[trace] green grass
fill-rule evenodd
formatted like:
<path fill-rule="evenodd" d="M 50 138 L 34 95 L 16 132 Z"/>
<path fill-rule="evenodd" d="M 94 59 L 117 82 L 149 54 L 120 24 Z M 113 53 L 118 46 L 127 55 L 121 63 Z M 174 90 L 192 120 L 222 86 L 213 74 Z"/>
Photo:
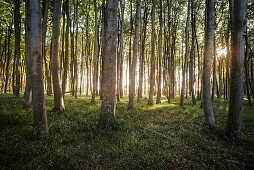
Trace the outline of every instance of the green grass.
<path fill-rule="evenodd" d="M 211 130 L 203 125 L 204 118 L 202 108 L 199 108 L 200 103 L 194 106 L 191 105 L 190 98 L 185 101 L 185 107 L 179 107 L 179 97 L 174 98 L 169 105 L 164 97 L 159 105 L 148 106 L 146 98 L 142 99 L 140 103 L 135 105 L 135 109 L 131 110 L 127 109 L 128 99 L 124 98 L 117 106 L 116 118 L 118 123 L 118 129 L 114 131 L 104 129 L 98 125 L 101 101 L 97 99 L 95 104 L 90 104 L 90 97 L 81 96 L 76 99 L 67 95 L 65 101 L 66 112 L 62 113 L 50 112 L 53 107 L 53 97 L 46 97 L 47 112 L 49 129 L 50 133 L 49 138 L 41 141 L 34 140 L 32 135 L 33 131 L 33 122 L 32 109 L 26 110 L 22 109 L 22 98 L 13 98 L 11 94 L 6 95 L 0 94 L 0 169 L 139 169 L 143 168 L 156 169 L 181 169 L 185 168 L 200 169 L 254 169 L 254 106 L 244 106 L 243 121 L 241 139 L 230 139 L 224 136 L 224 132 L 227 116 L 228 101 L 216 98 L 214 106 L 216 122 L 216 128 Z"/>

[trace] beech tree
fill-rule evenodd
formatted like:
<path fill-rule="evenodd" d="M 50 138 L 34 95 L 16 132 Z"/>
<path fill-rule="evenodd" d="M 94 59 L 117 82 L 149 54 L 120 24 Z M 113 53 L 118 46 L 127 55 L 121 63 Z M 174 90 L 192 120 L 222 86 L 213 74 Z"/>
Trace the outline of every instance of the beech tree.
<path fill-rule="evenodd" d="M 215 122 L 213 110 L 212 106 L 211 95 L 210 73 L 211 71 L 211 63 L 213 55 L 214 37 L 215 14 L 215 1 L 213 0 L 206 0 L 206 13 L 205 32 L 205 42 L 204 53 L 203 72 L 203 80 L 202 78 L 203 84 L 203 103 L 204 107 L 205 123 L 209 126 L 215 126 Z"/>
<path fill-rule="evenodd" d="M 115 129 L 116 127 L 115 113 L 116 109 L 115 94 L 116 96 L 116 55 L 117 33 L 117 24 L 118 4 L 118 0 L 107 0 L 106 3 L 106 9 L 104 15 L 104 31 L 103 36 L 104 36 L 102 44 L 102 51 L 103 65 L 102 70 L 103 68 L 102 74 L 103 72 L 102 79 L 102 101 L 100 119 L 100 124 L 107 128 L 110 128 Z"/>
<path fill-rule="evenodd" d="M 140 24 L 141 10 L 141 1 L 139 0 L 137 0 L 136 11 L 135 31 L 134 43 L 133 48 L 133 57 L 130 63 L 131 63 L 130 65 L 129 86 L 129 103 L 128 108 L 134 108 L 134 104 L 135 90 L 135 76 L 137 60 L 138 51 L 139 37 Z"/>
<path fill-rule="evenodd" d="M 148 105 L 153 105 L 153 95 L 154 91 L 155 75 L 155 14 L 156 0 L 153 0 L 152 3 L 152 27 L 151 44 L 151 48 L 152 52 L 151 57 L 151 68 L 150 79 L 150 83 L 149 96 Z"/>
<path fill-rule="evenodd" d="M 60 22 L 61 6 L 62 0 L 55 0 L 54 4 L 53 23 L 52 45 L 52 56 L 51 60 L 52 70 L 53 86 L 54 92 L 54 111 L 64 111 L 64 102 L 63 98 L 61 82 L 60 75 L 59 53 L 60 47 Z"/>
<path fill-rule="evenodd" d="M 232 21 L 232 41 L 231 50 L 232 54 L 231 63 L 230 92 L 229 107 L 227 125 L 226 130 L 227 134 L 231 136 L 239 134 L 241 129 L 242 121 L 243 101 L 244 91 L 244 66 L 245 44 L 245 36 L 246 26 L 247 4 L 247 0 L 234 0 L 233 14 Z"/>
<path fill-rule="evenodd" d="M 30 11 L 31 21 L 32 25 L 31 23 L 30 46 L 31 50 L 30 52 L 31 62 L 32 92 L 33 111 L 34 123 L 34 134 L 36 138 L 43 138 L 47 137 L 48 133 L 48 128 L 46 110 L 44 95 L 43 81 L 42 68 L 42 56 L 41 29 L 41 17 L 40 0 L 31 0 L 29 1 L 30 7 Z"/>

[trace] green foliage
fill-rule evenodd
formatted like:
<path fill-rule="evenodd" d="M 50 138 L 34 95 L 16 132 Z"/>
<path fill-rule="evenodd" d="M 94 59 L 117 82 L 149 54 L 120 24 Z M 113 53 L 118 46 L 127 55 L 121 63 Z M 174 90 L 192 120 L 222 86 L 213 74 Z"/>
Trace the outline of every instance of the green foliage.
<path fill-rule="evenodd" d="M 62 113 L 50 112 L 53 107 L 53 97 L 46 97 L 48 121 L 50 134 L 48 139 L 41 141 L 35 141 L 32 136 L 33 126 L 32 109 L 26 110 L 22 109 L 22 98 L 12 98 L 12 95 L 0 95 L 0 169 L 85 169 L 89 168 L 94 169 L 98 168 L 109 169 L 113 168 L 128 169 L 144 168 L 159 169 L 177 168 L 178 169 L 186 168 L 203 169 L 209 168 L 214 169 L 231 169 L 246 168 L 253 169 L 254 137 L 253 138 L 254 128 L 254 106 L 244 106 L 242 134 L 241 139 L 233 140 L 225 137 L 224 132 L 227 116 L 228 101 L 216 98 L 214 108 L 217 127 L 212 131 L 203 125 L 203 110 L 198 105 L 192 106 L 190 99 L 186 100 L 185 107 L 179 107 L 179 98 L 174 99 L 170 105 L 164 97 L 162 100 L 162 104 L 150 106 L 147 105 L 147 98 L 142 99 L 136 106 L 134 110 L 127 110 L 128 99 L 124 98 L 121 103 L 117 104 L 116 118 L 118 123 L 118 128 L 115 132 L 104 129 L 98 125 L 98 121 L 100 112 L 100 101 L 96 99 L 96 104 L 90 104 L 90 97 L 81 97 L 74 99 L 67 95 L 65 101 L 66 112 Z"/>

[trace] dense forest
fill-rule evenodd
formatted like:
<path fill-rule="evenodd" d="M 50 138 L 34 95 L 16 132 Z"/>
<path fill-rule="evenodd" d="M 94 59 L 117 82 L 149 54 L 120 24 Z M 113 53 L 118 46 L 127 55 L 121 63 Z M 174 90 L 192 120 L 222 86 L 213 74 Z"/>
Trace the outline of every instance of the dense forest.
<path fill-rule="evenodd" d="M 190 168 L 201 169 L 206 168 L 206 156 L 210 151 L 195 148 L 190 141 L 197 144 L 204 142 L 210 148 L 227 149 L 223 153 L 219 151 L 211 151 L 217 157 L 221 155 L 221 159 L 212 157 L 208 164 L 213 169 L 224 169 L 253 168 L 254 126 L 254 2 L 246 0 L 133 0 L 0 0 L 0 113 L 1 129 L 0 144 L 0 168 L 6 169 L 27 168 L 78 168 L 106 169 L 117 168 Z M 170 150 L 163 141 L 177 140 L 181 131 L 188 132 L 190 142 L 180 144 L 176 142 L 172 149 L 177 145 L 177 152 L 184 152 L 183 146 L 189 146 L 188 151 L 195 150 L 200 154 L 205 153 L 202 158 L 193 158 L 194 152 L 187 157 L 172 157 L 157 155 L 143 160 L 141 153 L 132 154 L 144 150 L 138 146 L 129 154 L 133 157 L 128 159 L 123 154 L 128 154 L 135 146 L 129 142 L 140 141 L 139 136 L 128 139 L 125 135 L 133 133 L 148 134 L 154 141 L 147 140 L 147 157 L 156 152 L 150 144 L 158 143 L 159 151 Z M 88 158 L 89 154 L 72 159 L 73 154 L 78 152 L 76 142 L 80 146 L 83 140 L 93 147 L 80 149 L 92 154 L 99 145 L 113 146 L 109 151 L 101 151 L 102 157 Z M 71 135 L 83 133 L 70 141 L 62 151 L 62 157 L 50 150 L 59 146 L 64 147 L 62 143 L 63 137 L 58 141 L 61 135 L 71 139 Z M 31 161 L 31 157 L 39 154 L 42 148 L 43 158 Z M 174 134 L 176 128 L 173 121 L 178 121 L 179 133 Z M 233 146 L 237 156 L 232 156 L 230 150 Z M 54 160 L 51 167 L 47 153 Z M 113 156 L 115 153 L 123 156 L 127 160 Z M 125 149 L 117 145 L 124 141 Z M 158 121 L 152 126 L 150 121 Z M 210 147 L 209 142 L 216 142 Z M 114 148 L 116 144 L 120 153 Z M 80 158 L 86 163 L 80 163 Z"/>

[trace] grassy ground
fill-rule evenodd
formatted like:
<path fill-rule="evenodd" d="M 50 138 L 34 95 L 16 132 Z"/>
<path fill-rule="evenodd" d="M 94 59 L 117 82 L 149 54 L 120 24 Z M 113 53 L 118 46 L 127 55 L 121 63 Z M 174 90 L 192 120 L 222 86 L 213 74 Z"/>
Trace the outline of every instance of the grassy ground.
<path fill-rule="evenodd" d="M 117 104 L 117 110 L 116 117 L 119 129 L 115 131 L 109 131 L 98 126 L 98 122 L 100 111 L 100 100 L 95 101 L 98 104 L 90 104 L 90 98 L 82 96 L 77 99 L 67 96 L 65 100 L 66 113 L 61 114 L 49 111 L 53 109 L 53 97 L 46 97 L 48 121 L 50 134 L 48 139 L 41 141 L 35 141 L 32 136 L 33 127 L 32 110 L 26 110 L 22 109 L 22 98 L 14 98 L 10 95 L 0 95 L 0 169 L 93 169 L 97 168 L 110 169 L 114 168 L 127 169 L 148 168 L 155 169 L 180 169 L 184 168 L 205 169 L 254 169 L 254 106 L 244 106 L 242 133 L 242 138 L 237 140 L 229 139 L 224 135 L 224 129 L 226 121 L 228 101 L 221 99 L 216 99 L 214 107 L 217 127 L 212 131 L 203 125 L 203 110 L 199 107 L 200 103 L 192 107 L 190 99 L 186 100 L 184 107 L 179 107 L 179 98 L 174 99 L 169 105 L 164 97 L 160 105 L 147 106 L 147 98 L 142 99 L 141 103 L 137 104 L 134 110 L 127 110 L 127 98 L 123 99 L 122 102 Z"/>

